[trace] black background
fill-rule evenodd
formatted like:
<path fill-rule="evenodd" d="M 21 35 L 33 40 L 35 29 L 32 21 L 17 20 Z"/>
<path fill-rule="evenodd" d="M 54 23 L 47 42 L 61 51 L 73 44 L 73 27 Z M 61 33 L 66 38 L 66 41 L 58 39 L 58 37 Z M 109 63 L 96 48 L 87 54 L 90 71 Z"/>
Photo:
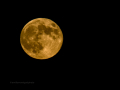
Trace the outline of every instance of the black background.
<path fill-rule="evenodd" d="M 20 82 L 35 82 L 35 84 L 39 84 L 39 85 L 48 83 L 53 85 L 64 86 L 69 86 L 75 84 L 75 86 L 79 85 L 79 81 L 81 86 L 84 85 L 92 83 L 95 85 L 93 81 L 97 82 L 98 80 L 103 78 L 98 78 L 100 74 L 101 70 L 105 65 L 104 57 L 106 52 L 103 51 L 104 44 L 100 43 L 103 41 L 105 33 L 106 28 L 103 27 L 107 25 L 107 19 L 109 20 L 107 13 L 106 15 L 107 7 L 105 11 L 105 5 L 97 3 L 95 4 L 91 2 L 83 2 L 79 3 L 75 2 L 74 3 L 69 1 L 69 3 L 61 2 L 55 2 L 55 4 L 52 4 L 47 1 L 46 3 L 40 2 L 39 3 L 35 2 L 26 2 L 28 3 L 20 2 L 12 2 L 17 4 L 11 4 L 11 6 L 6 10 L 7 12 L 5 13 L 8 21 L 7 26 L 6 25 L 7 31 L 6 36 L 8 36 L 8 41 L 10 42 L 6 44 L 10 46 L 9 47 L 7 46 L 8 53 L 8 57 L 4 57 L 9 60 L 9 67 L 10 81 L 13 82 L 15 81 Z M 62 31 L 63 35 L 63 43 L 61 48 L 59 52 L 53 57 L 49 59 L 43 61 L 35 59 L 27 55 L 22 48 L 20 42 L 20 35 L 21 31 L 26 24 L 31 20 L 35 19 L 36 18 L 47 18 L 52 20 L 58 24 Z M 102 62 L 102 68 L 100 65 Z"/>
<path fill-rule="evenodd" d="M 64 14 L 59 11 L 53 11 L 49 10 L 49 8 L 45 10 L 41 9 L 36 9 L 40 7 L 36 6 L 38 7 L 34 8 L 30 6 L 29 7 L 28 9 L 27 6 L 22 7 L 18 7 L 17 5 L 11 9 L 11 13 L 9 13 L 10 18 L 9 18 L 11 22 L 10 21 L 9 28 L 13 30 L 11 31 L 10 32 L 10 41 L 11 39 L 10 46 L 10 62 L 10 82 L 33 82 L 36 84 L 45 83 L 45 82 L 49 83 L 63 80 L 63 76 L 64 77 L 68 67 L 67 62 L 68 62 L 65 53 L 66 55 L 65 48 L 64 50 L 65 46 L 64 40 L 62 46 L 59 52 L 53 57 L 46 60 L 38 60 L 31 57 L 25 53 L 21 46 L 20 41 L 20 35 L 23 28 L 29 21 L 38 18 L 47 18 L 52 20 L 58 24 L 62 31 L 64 37 L 64 33 L 67 28 L 64 28 L 69 24 L 65 24 L 68 22 L 64 15 L 61 14 Z M 17 7 L 17 9 L 14 8 Z"/>

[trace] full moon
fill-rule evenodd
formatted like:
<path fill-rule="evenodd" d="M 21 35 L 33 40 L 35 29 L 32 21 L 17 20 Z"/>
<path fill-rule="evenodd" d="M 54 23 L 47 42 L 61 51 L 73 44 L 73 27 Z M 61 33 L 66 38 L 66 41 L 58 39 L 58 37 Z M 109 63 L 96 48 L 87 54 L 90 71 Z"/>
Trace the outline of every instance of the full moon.
<path fill-rule="evenodd" d="M 28 22 L 23 28 L 20 35 L 20 43 L 22 48 L 25 52 L 27 54 L 31 57 L 36 59 L 43 60 L 50 58 L 54 56 L 58 53 L 61 48 L 63 41 L 63 34 L 59 26 L 53 21 L 47 18 L 37 18 L 35 19 L 34 19 Z"/>

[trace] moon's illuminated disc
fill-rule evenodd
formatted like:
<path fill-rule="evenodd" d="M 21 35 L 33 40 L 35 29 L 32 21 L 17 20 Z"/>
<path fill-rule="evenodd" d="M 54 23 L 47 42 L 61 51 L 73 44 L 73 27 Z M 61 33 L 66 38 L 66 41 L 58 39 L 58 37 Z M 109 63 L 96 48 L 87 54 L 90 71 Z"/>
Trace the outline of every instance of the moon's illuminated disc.
<path fill-rule="evenodd" d="M 37 18 L 35 19 L 34 19 L 28 22 L 23 28 L 20 35 L 20 42 L 23 49 L 29 56 L 37 59 L 44 60 L 52 57 L 58 53 L 61 48 L 63 41 L 63 34 L 59 26 L 53 21 L 49 19 L 45 18 Z"/>

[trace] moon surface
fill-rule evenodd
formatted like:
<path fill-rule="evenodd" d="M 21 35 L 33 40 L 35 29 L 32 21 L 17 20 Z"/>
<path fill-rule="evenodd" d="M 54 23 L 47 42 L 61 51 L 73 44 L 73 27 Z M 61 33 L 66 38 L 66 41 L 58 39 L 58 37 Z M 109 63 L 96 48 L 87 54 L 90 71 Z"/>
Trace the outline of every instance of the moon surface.
<path fill-rule="evenodd" d="M 57 54 L 61 48 L 63 41 L 63 34 L 59 26 L 53 21 L 47 18 L 38 18 L 34 19 L 28 22 L 23 28 L 20 35 L 20 42 L 23 49 L 29 56 L 36 59 L 43 60 L 50 58 Z"/>

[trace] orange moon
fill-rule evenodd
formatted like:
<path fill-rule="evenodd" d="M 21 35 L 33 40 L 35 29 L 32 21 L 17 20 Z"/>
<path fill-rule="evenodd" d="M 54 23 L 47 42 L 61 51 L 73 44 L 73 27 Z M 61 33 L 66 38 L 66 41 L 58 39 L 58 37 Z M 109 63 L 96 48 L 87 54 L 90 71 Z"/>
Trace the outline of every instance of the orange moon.
<path fill-rule="evenodd" d="M 25 52 L 27 54 L 31 57 L 37 59 L 41 60 L 45 60 L 50 58 L 56 55 L 60 50 L 62 46 L 63 40 L 63 35 L 62 31 L 59 26 L 55 22 L 50 19 L 46 18 L 38 18 L 34 19 L 28 22 L 23 28 L 20 35 L 20 43 L 22 48 Z"/>

